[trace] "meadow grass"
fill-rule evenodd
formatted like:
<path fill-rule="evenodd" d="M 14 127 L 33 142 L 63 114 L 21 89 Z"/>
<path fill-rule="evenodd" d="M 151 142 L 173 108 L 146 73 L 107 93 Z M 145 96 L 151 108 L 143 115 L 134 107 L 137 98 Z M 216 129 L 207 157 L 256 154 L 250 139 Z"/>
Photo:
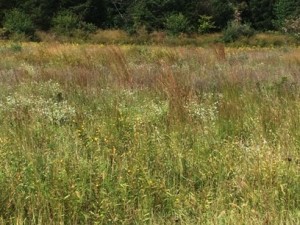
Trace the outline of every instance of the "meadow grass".
<path fill-rule="evenodd" d="M 219 42 L 223 42 L 223 35 L 221 32 L 217 33 L 201 34 L 194 33 L 186 34 L 180 34 L 175 36 L 166 34 L 168 32 L 160 31 L 154 31 L 150 33 L 143 27 L 137 30 L 135 34 L 130 34 L 122 30 L 117 29 L 115 30 L 98 30 L 93 33 L 87 34 L 84 32 L 79 32 L 71 36 L 60 35 L 50 32 L 46 32 L 38 31 L 35 33 L 36 41 L 51 43 L 59 42 L 62 43 L 85 43 L 94 44 L 117 45 L 146 45 L 151 46 L 155 45 L 172 46 L 200 46 L 205 47 Z M 225 44 L 228 46 L 235 47 L 274 47 L 295 46 L 299 46 L 300 42 L 299 37 L 298 39 L 294 36 L 277 32 L 267 32 L 261 33 L 257 32 L 251 37 L 242 36 L 233 42 Z M 28 38 L 17 35 L 11 39 L 13 40 L 26 41 Z"/>
<path fill-rule="evenodd" d="M 20 43 L 1 42 L 0 75 L 0 224 L 50 224 L 261 224 L 300 224 L 300 73 L 300 49 L 294 47 L 272 48 L 225 48 L 222 44 L 212 45 L 206 48 L 123 45 L 109 45 L 41 43 Z"/>

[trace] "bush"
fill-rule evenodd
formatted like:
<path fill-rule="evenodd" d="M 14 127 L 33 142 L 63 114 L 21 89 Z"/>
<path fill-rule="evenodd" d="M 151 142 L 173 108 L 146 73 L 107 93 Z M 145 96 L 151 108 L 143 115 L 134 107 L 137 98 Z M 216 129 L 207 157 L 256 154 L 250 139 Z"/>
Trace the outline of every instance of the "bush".
<path fill-rule="evenodd" d="M 73 36 L 77 34 L 84 35 L 86 35 L 96 31 L 96 26 L 90 23 L 87 23 L 83 21 L 81 21 L 81 18 L 77 15 L 69 11 L 62 11 L 57 14 L 52 20 L 53 31 L 58 34 L 60 35 L 69 36 Z"/>
<path fill-rule="evenodd" d="M 203 15 L 205 16 L 200 16 L 200 19 L 198 21 L 199 25 L 198 30 L 198 32 L 204 34 L 202 33 L 207 33 L 211 31 L 211 30 L 216 28 L 215 23 L 214 25 L 214 21 L 212 21 L 212 17 L 211 16 L 207 16 Z"/>
<path fill-rule="evenodd" d="M 246 37 L 250 37 L 254 35 L 254 29 L 251 28 L 249 24 L 242 24 L 236 21 L 231 21 L 223 32 L 223 41 L 227 43 L 236 41 L 237 40 L 241 37 L 243 36 Z"/>
<path fill-rule="evenodd" d="M 75 29 L 76 30 L 78 27 L 78 25 L 80 21 L 79 17 L 73 13 L 72 13 L 68 11 L 61 11 L 63 12 L 59 12 L 52 20 L 53 31 L 58 34 L 66 35 L 67 36 L 71 36 Z"/>
<path fill-rule="evenodd" d="M 13 9 L 5 14 L 3 26 L 5 29 L 9 34 L 9 35 L 26 36 L 33 37 L 34 33 L 35 30 L 34 25 L 29 15 L 28 15 L 21 11 L 17 9 Z"/>
<path fill-rule="evenodd" d="M 166 18 L 165 26 L 169 34 L 174 35 L 178 35 L 178 34 L 187 32 L 188 30 L 189 23 L 187 18 L 181 13 L 177 13 L 179 14 L 173 14 Z"/>
<path fill-rule="evenodd" d="M 17 43 L 14 43 L 10 45 L 10 50 L 13 52 L 21 52 L 23 48 L 22 47 L 21 45 Z"/>

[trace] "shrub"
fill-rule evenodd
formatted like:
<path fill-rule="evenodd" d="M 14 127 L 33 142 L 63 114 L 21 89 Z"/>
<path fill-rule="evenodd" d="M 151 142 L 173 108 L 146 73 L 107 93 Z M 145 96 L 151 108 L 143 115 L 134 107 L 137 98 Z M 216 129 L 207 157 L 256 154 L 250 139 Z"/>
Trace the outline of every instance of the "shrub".
<path fill-rule="evenodd" d="M 187 18 L 181 13 L 177 13 L 179 14 L 173 14 L 166 18 L 165 26 L 169 34 L 173 35 L 177 35 L 181 33 L 187 32 L 188 30 L 189 23 Z"/>
<path fill-rule="evenodd" d="M 85 22 L 83 21 L 82 20 L 79 24 L 79 29 L 89 34 L 89 33 L 93 33 L 96 32 L 97 28 L 94 24 Z"/>
<path fill-rule="evenodd" d="M 35 30 L 34 25 L 29 15 L 17 9 L 12 9 L 14 10 L 9 11 L 5 14 L 3 26 L 7 32 L 11 35 L 23 35 L 31 37 L 33 37 L 34 33 Z"/>
<path fill-rule="evenodd" d="M 83 21 L 81 21 L 81 18 L 77 15 L 69 11 L 62 11 L 57 14 L 52 20 L 53 31 L 58 34 L 60 35 L 69 36 L 75 36 L 79 34 L 80 36 L 84 36 L 96 31 L 96 26 L 90 23 L 87 23 Z"/>
<path fill-rule="evenodd" d="M 17 43 L 13 43 L 12 45 L 11 43 L 10 49 L 11 51 L 16 52 L 21 52 L 22 50 L 22 46 L 21 45 Z"/>
<path fill-rule="evenodd" d="M 61 11 L 63 12 L 59 12 L 52 20 L 53 31 L 58 34 L 66 35 L 67 36 L 71 36 L 73 32 L 77 29 L 80 21 L 79 17 L 73 13 L 68 11 Z"/>
<path fill-rule="evenodd" d="M 203 15 L 205 16 L 200 16 L 200 17 L 198 21 L 199 25 L 198 30 L 199 33 L 207 33 L 211 31 L 211 30 L 216 28 L 216 26 L 215 25 L 213 20 L 212 22 L 212 18 L 211 16 L 207 16 Z"/>
<path fill-rule="evenodd" d="M 227 27 L 223 32 L 223 41 L 227 43 L 236 41 L 238 39 L 243 36 L 248 37 L 252 37 L 250 36 L 254 35 L 254 30 L 251 28 L 249 24 L 242 24 L 236 21 L 231 21 L 227 26 Z"/>

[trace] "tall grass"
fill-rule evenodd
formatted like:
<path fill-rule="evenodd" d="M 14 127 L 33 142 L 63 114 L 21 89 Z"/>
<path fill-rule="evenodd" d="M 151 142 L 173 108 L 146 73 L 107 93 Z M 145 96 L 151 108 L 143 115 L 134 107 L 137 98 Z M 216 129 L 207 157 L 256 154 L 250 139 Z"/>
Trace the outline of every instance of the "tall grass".
<path fill-rule="evenodd" d="M 19 44 L 18 48 L 6 42 L 1 46 L 0 76 L 0 224 L 300 224 L 300 210 L 300 160 L 299 144 L 300 106 L 299 76 L 300 58 L 299 48 L 248 48 L 234 49 L 215 44 L 208 48 L 179 47 L 115 46 L 33 43 Z"/>
<path fill-rule="evenodd" d="M 126 44 L 137 45 L 146 45 L 183 46 L 208 46 L 219 42 L 223 42 L 222 33 L 202 34 L 180 34 L 176 36 L 171 36 L 162 31 L 155 31 L 149 34 L 145 28 L 146 27 L 142 27 L 137 30 L 135 34 L 129 34 L 122 30 L 97 30 L 96 32 L 88 34 L 82 31 L 75 33 L 72 37 L 68 36 L 60 35 L 50 32 L 45 32 L 39 31 L 35 32 L 36 39 L 41 42 L 50 43 L 60 42 L 61 43 L 68 43 L 72 42 L 77 43 L 103 44 L 110 45 L 122 45 Z M 240 37 L 232 43 L 226 43 L 227 46 L 236 47 L 250 46 L 255 47 L 270 47 L 299 46 L 299 39 L 290 35 L 273 32 L 266 32 L 264 33 L 257 33 L 253 35 Z M 12 40 L 26 41 L 26 38 L 17 36 Z"/>

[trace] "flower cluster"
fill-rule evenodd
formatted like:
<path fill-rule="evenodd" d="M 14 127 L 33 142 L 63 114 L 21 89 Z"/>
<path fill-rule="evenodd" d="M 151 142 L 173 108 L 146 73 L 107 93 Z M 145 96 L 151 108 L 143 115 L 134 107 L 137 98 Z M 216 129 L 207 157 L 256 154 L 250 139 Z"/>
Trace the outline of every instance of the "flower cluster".
<path fill-rule="evenodd" d="M 218 118 L 218 107 L 219 101 L 222 97 L 221 95 L 219 96 L 213 96 L 213 94 L 205 94 L 203 97 L 202 101 L 198 102 L 199 101 L 192 101 L 185 105 L 185 107 L 187 111 L 189 116 L 195 120 L 193 121 L 199 121 L 204 127 L 205 128 L 214 128 L 216 124 L 216 122 Z"/>
<path fill-rule="evenodd" d="M 36 85 L 34 88 L 37 95 L 32 94 L 32 89 L 28 90 L 25 89 L 30 87 L 24 87 L 21 91 L 7 97 L 0 101 L 0 114 L 7 113 L 5 114 L 22 113 L 26 113 L 32 118 L 39 120 L 45 120 L 53 124 L 61 124 L 70 121 L 74 118 L 75 114 L 75 108 L 69 104 L 67 100 L 63 99 L 60 92 L 58 94 L 59 88 L 58 84 L 52 84 L 48 83 L 44 84 Z M 52 92 L 57 93 L 56 95 L 50 93 Z"/>

